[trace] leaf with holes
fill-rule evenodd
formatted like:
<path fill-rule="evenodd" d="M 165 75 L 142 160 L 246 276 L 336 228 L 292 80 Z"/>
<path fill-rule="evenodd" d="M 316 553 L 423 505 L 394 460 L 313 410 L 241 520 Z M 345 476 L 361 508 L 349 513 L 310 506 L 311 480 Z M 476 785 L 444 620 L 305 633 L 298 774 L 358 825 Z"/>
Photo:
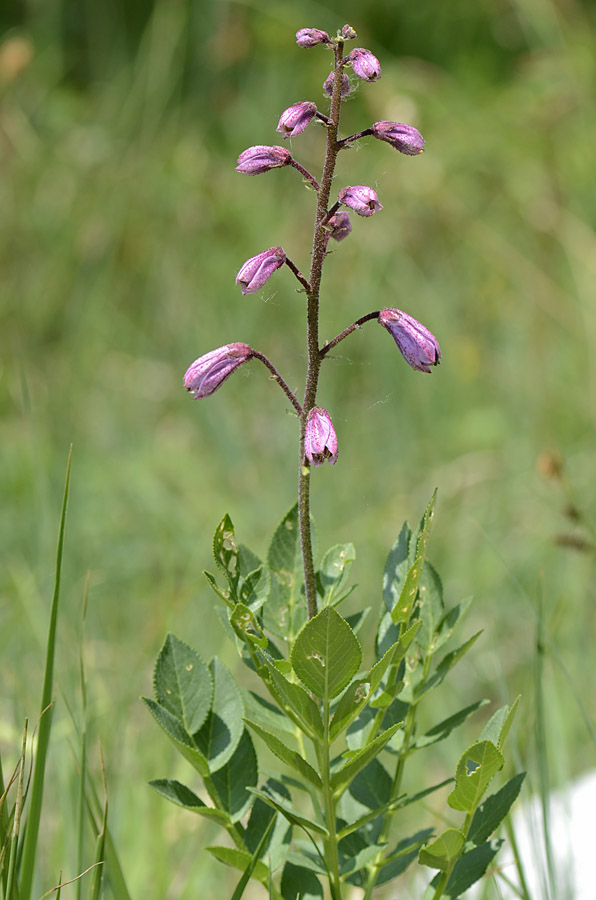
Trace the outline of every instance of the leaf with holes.
<path fill-rule="evenodd" d="M 504 757 L 491 741 L 484 740 L 476 743 L 468 748 L 465 753 L 461 756 L 457 766 L 455 780 L 455 788 L 448 798 L 448 803 L 451 808 L 468 812 L 474 811 L 478 805 L 489 783 L 495 774 L 503 767 Z"/>
<path fill-rule="evenodd" d="M 317 582 L 317 591 L 321 598 L 321 606 L 337 605 L 348 596 L 352 589 L 346 589 L 346 584 L 351 566 L 357 556 L 353 543 L 335 545 L 326 553 L 316 574 Z"/>
<path fill-rule="evenodd" d="M 327 607 L 306 623 L 295 641 L 291 654 L 291 661 L 294 671 L 303 684 L 317 696 L 328 700 L 338 695 L 347 685 L 358 670 L 362 657 L 360 644 L 347 623 L 333 607 Z"/>
<path fill-rule="evenodd" d="M 240 576 L 239 555 L 239 549 L 235 539 L 234 527 L 230 517 L 226 514 L 217 527 L 213 539 L 213 555 L 216 565 L 225 576 L 229 583 L 232 600 L 237 600 L 237 589 Z"/>

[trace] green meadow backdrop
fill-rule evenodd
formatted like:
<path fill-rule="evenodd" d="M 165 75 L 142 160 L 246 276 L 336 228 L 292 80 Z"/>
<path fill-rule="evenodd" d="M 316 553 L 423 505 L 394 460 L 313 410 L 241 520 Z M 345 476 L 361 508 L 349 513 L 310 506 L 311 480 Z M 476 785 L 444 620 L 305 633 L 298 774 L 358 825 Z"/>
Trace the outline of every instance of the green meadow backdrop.
<path fill-rule="evenodd" d="M 527 791 L 561 783 L 596 764 L 589 724 L 595 713 L 596 305 L 595 8 L 589 0 L 422 0 L 231 2 L 208 0 L 10 0 L 0 9 L 0 592 L 0 747 L 6 774 L 18 761 L 23 720 L 38 718 L 60 506 L 69 445 L 73 453 L 56 668 L 56 700 L 34 897 L 76 872 L 76 726 L 80 720 L 79 653 L 86 572 L 91 577 L 83 643 L 87 679 L 89 766 L 100 791 L 99 744 L 105 759 L 111 830 L 131 896 L 151 900 L 222 896 L 235 878 L 200 851 L 216 831 L 158 797 L 145 782 L 163 776 L 192 779 L 138 700 L 151 692 L 152 663 L 168 630 L 236 667 L 201 570 L 211 567 L 211 534 L 225 512 L 231 514 L 239 539 L 264 554 L 270 534 L 296 497 L 296 423 L 281 393 L 256 362 L 242 369 L 212 398 L 194 403 L 182 388 L 182 375 L 194 358 L 229 341 L 245 341 L 270 356 L 293 388 L 303 389 L 304 299 L 284 270 L 257 295 L 242 297 L 233 280 L 244 259 L 279 243 L 303 270 L 307 269 L 314 199 L 293 170 L 248 179 L 233 171 L 238 153 L 251 144 L 278 143 L 275 127 L 282 109 L 302 99 L 322 103 L 329 58 L 323 50 L 300 51 L 293 36 L 300 26 L 334 31 L 348 21 L 383 66 L 381 82 L 360 85 L 343 110 L 344 135 L 384 118 L 414 124 L 428 141 L 425 155 L 411 159 L 374 140 L 340 158 L 337 184 L 370 184 L 385 206 L 372 220 L 360 220 L 326 264 L 321 332 L 329 340 L 356 318 L 382 306 L 402 307 L 432 329 L 441 342 L 443 364 L 428 377 L 407 368 L 386 332 L 371 323 L 346 341 L 325 365 L 319 402 L 332 413 L 340 444 L 339 463 L 313 472 L 314 507 L 321 547 L 352 539 L 358 552 L 350 611 L 378 602 L 384 559 L 405 518 L 416 523 L 436 486 L 439 506 L 430 551 L 452 604 L 473 593 L 468 629 L 486 631 L 438 700 L 447 711 L 484 696 L 499 705 L 523 694 L 515 731 L 517 764 L 529 771 Z M 319 169 L 324 135 L 312 126 L 290 148 L 307 168 Z M 466 739 L 460 734 L 428 758 L 428 769 L 443 778 L 452 770 Z M 469 727 L 472 740 L 488 716 L 481 712 Z"/>

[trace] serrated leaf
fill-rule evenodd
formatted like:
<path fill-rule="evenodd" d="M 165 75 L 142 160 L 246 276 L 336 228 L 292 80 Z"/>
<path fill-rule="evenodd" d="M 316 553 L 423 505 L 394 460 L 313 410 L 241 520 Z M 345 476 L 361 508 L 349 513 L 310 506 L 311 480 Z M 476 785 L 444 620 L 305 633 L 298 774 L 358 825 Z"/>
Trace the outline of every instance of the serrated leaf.
<path fill-rule="evenodd" d="M 404 523 L 397 539 L 390 551 L 385 564 L 383 582 L 383 595 L 386 607 L 389 613 L 393 610 L 401 592 L 408 570 L 413 562 L 414 554 L 414 548 L 412 540 L 412 532 L 408 524 Z"/>
<path fill-rule="evenodd" d="M 142 697 L 143 701 L 159 725 L 180 752 L 202 776 L 207 776 L 209 772 L 208 762 L 204 755 L 198 750 L 192 738 L 185 730 L 179 719 L 151 698 Z"/>
<path fill-rule="evenodd" d="M 316 574 L 317 586 L 317 591 L 321 598 L 321 605 L 324 606 L 337 604 L 346 597 L 345 587 L 351 566 L 356 557 L 356 553 L 353 543 L 335 545 L 326 553 Z"/>
<path fill-rule="evenodd" d="M 323 889 L 315 873 L 308 869 L 302 866 L 298 866 L 290 862 L 286 862 L 282 875 L 280 889 L 283 900 L 322 900 L 323 896 Z"/>
<path fill-rule="evenodd" d="M 339 793 L 349 784 L 356 774 L 371 760 L 379 754 L 400 727 L 401 723 L 397 723 L 382 733 L 369 744 L 360 750 L 355 752 L 342 767 L 331 776 L 330 782 L 332 790 Z"/>
<path fill-rule="evenodd" d="M 454 729 L 458 727 L 462 724 L 474 713 L 480 708 L 488 704 L 490 700 L 484 699 L 477 702 L 460 710 L 456 713 L 440 722 L 423 735 L 416 739 L 413 746 L 417 748 L 421 748 L 441 741 L 448 737 Z"/>
<path fill-rule="evenodd" d="M 271 576 L 269 567 L 262 565 L 250 572 L 243 580 L 239 589 L 239 601 L 249 608 L 253 614 L 261 608 L 268 598 L 271 590 Z"/>
<path fill-rule="evenodd" d="M 520 697 L 518 696 L 511 707 L 506 705 L 497 710 L 485 726 L 480 736 L 480 740 L 484 739 L 492 741 L 498 749 L 501 749 L 507 737 L 520 701 Z"/>
<path fill-rule="evenodd" d="M 296 674 L 303 684 L 317 696 L 322 698 L 331 699 L 339 694 L 346 686 L 358 670 L 362 657 L 360 644 L 347 623 L 333 607 L 327 607 L 306 623 L 295 641 L 291 654 L 291 663 Z"/>
<path fill-rule="evenodd" d="M 371 610 L 371 607 L 365 607 L 357 612 L 347 616 L 345 618 L 353 632 L 357 635 L 368 615 Z"/>
<path fill-rule="evenodd" d="M 213 539 L 213 555 L 215 563 L 227 580 L 230 587 L 231 599 L 237 601 L 237 589 L 240 576 L 239 555 L 239 549 L 235 539 L 234 527 L 230 517 L 226 514 L 216 528 Z"/>
<path fill-rule="evenodd" d="M 240 849 L 221 846 L 207 846 L 205 849 L 213 855 L 218 860 L 231 867 L 244 871 L 248 869 L 251 864 L 251 854 Z M 252 877 L 266 885 L 269 877 L 269 869 L 262 861 L 258 861 L 254 867 L 252 873 Z"/>
<path fill-rule="evenodd" d="M 223 807 L 233 822 L 237 822 L 249 809 L 252 802 L 252 795 L 249 790 L 258 784 L 258 772 L 257 759 L 252 740 L 248 732 L 244 729 L 240 740 L 233 754 L 226 764 L 211 775 L 211 782 Z"/>
<path fill-rule="evenodd" d="M 267 631 L 291 643 L 306 619 L 306 611 L 305 604 L 301 595 L 303 580 L 299 534 L 298 507 L 296 503 L 284 517 L 275 532 L 268 552 L 267 563 L 273 574 L 269 599 L 263 610 L 263 624 Z"/>
<path fill-rule="evenodd" d="M 268 640 L 251 609 L 242 602 L 237 602 L 230 616 L 230 623 L 236 634 L 244 641 L 265 650 L 268 644 Z"/>
<path fill-rule="evenodd" d="M 519 795 L 526 773 L 519 773 L 511 778 L 505 785 L 492 795 L 487 798 L 476 810 L 468 834 L 468 840 L 477 845 L 484 843 L 496 829 L 508 813 L 512 805 Z"/>
<path fill-rule="evenodd" d="M 492 778 L 502 768 L 504 761 L 504 757 L 491 741 L 479 741 L 467 749 L 458 762 L 455 778 L 455 787 L 448 799 L 448 803 L 451 808 L 468 812 L 474 811 Z"/>
<path fill-rule="evenodd" d="M 158 793 L 176 805 L 209 819 L 216 821 L 224 827 L 231 825 L 231 818 L 222 810 L 208 806 L 188 787 L 175 780 L 167 779 L 156 779 L 149 782 L 150 786 Z"/>
<path fill-rule="evenodd" d="M 154 672 L 154 690 L 157 702 L 180 720 L 186 732 L 192 734 L 198 730 L 204 722 L 210 709 L 213 693 L 213 681 L 209 670 L 199 655 L 185 643 L 172 634 L 168 634 L 157 659 Z"/>
<path fill-rule="evenodd" d="M 269 791 L 255 789 L 252 792 L 265 803 L 278 812 L 291 824 L 302 828 L 308 832 L 312 832 L 327 837 L 328 833 L 327 829 L 319 823 L 297 812 L 293 807 L 290 801 L 276 793 Z"/>
<path fill-rule="evenodd" d="M 433 518 L 436 499 L 436 490 L 426 510 L 417 536 L 415 558 L 409 568 L 397 600 L 391 610 L 391 616 L 394 623 L 409 621 L 414 607 L 423 570 L 426 552 Z"/>
<path fill-rule="evenodd" d="M 214 684 L 214 690 L 212 707 L 203 725 L 192 737 L 197 748 L 208 761 L 210 773 L 214 772 L 227 763 L 238 745 L 244 729 L 242 719 L 244 712 L 241 694 L 227 668 L 215 657 L 209 665 Z"/>
<path fill-rule="evenodd" d="M 319 789 L 321 789 L 322 785 L 320 777 L 308 762 L 301 757 L 297 752 L 288 747 L 278 738 L 255 723 L 247 719 L 246 723 L 267 745 L 272 752 L 280 759 L 298 771 L 304 779 Z"/>
<path fill-rule="evenodd" d="M 457 860 L 446 887 L 442 895 L 442 900 L 456 900 L 460 897 L 475 883 L 481 879 L 502 845 L 503 840 L 494 840 L 489 843 L 485 843 L 466 852 Z"/>
<path fill-rule="evenodd" d="M 324 731 L 322 719 L 318 708 L 310 696 L 301 685 L 288 681 L 277 668 L 265 660 L 264 665 L 269 675 L 270 681 L 270 687 L 276 698 L 289 716 L 311 737 L 317 736 L 323 738 Z"/>
<path fill-rule="evenodd" d="M 235 601 L 231 597 L 229 588 L 224 589 L 219 586 L 214 575 L 203 569 L 203 574 L 214 592 L 228 607 L 233 609 Z"/>
<path fill-rule="evenodd" d="M 443 871 L 448 871 L 460 854 L 465 844 L 465 836 L 459 829 L 453 828 L 448 828 L 433 841 L 419 850 L 419 860 L 420 864 Z"/>
<path fill-rule="evenodd" d="M 423 696 L 441 684 L 450 670 L 456 665 L 471 648 L 483 632 L 479 631 L 457 648 L 444 656 L 429 679 L 420 686 L 416 691 L 414 698 L 415 702 L 419 702 Z"/>

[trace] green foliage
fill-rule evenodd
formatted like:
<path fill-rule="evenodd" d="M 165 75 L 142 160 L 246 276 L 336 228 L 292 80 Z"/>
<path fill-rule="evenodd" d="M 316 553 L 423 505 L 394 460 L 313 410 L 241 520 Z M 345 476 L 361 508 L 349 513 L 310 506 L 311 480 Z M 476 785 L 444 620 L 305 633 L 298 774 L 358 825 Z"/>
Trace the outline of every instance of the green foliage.
<path fill-rule="evenodd" d="M 321 898 L 321 878 L 329 880 L 333 897 L 340 898 L 342 882 L 359 885 L 368 899 L 374 888 L 402 874 L 413 861 L 439 870 L 432 897 L 452 896 L 481 876 L 501 844 L 491 838 L 517 796 L 523 780 L 516 776 L 489 798 L 483 799 L 489 784 L 504 762 L 502 750 L 518 704 L 498 711 L 459 760 L 448 807 L 467 814 L 461 827 L 450 826 L 437 836 L 428 828 L 390 845 L 390 824 L 404 810 L 453 780 L 408 794 L 402 789 L 404 768 L 409 757 L 448 738 L 488 701 L 473 702 L 418 733 L 419 708 L 473 646 L 477 633 L 447 653 L 443 648 L 462 621 L 469 602 L 446 609 L 440 577 L 425 558 L 435 502 L 433 497 L 416 533 L 405 525 L 386 562 L 383 589 L 383 602 L 374 639 L 375 659 L 362 671 L 362 648 L 354 632 L 362 617 L 343 618 L 335 607 L 350 591 L 346 575 L 355 553 L 349 545 L 336 546 L 323 555 L 317 575 L 320 610 L 307 620 L 298 558 L 297 511 L 293 506 L 276 531 L 264 565 L 255 554 L 237 543 L 233 524 L 227 515 L 218 526 L 213 544 L 216 563 L 228 585 L 215 591 L 222 601 L 227 633 L 232 637 L 243 662 L 260 681 L 266 693 L 237 690 L 226 668 L 215 658 L 208 667 L 184 643 L 169 635 L 155 667 L 155 701 L 144 701 L 165 732 L 203 778 L 212 806 L 177 781 L 159 779 L 151 785 L 171 802 L 219 823 L 228 833 L 235 847 L 212 846 L 208 849 L 217 860 L 243 871 L 236 890 L 239 897 L 251 877 L 283 899 L 302 895 Z M 259 787 L 256 751 L 244 724 L 282 768 Z M 250 813 L 247 826 L 239 824 Z"/>

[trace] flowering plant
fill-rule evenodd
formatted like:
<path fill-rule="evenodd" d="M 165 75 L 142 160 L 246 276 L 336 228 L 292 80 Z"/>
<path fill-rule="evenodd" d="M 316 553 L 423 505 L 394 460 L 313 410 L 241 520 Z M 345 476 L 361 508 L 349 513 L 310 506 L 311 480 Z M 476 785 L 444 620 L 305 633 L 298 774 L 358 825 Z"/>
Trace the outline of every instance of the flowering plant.
<path fill-rule="evenodd" d="M 297 136 L 317 120 L 326 130 L 326 153 L 320 180 L 302 166 L 284 146 L 255 145 L 240 153 L 236 171 L 253 176 L 281 167 L 295 168 L 314 190 L 316 205 L 310 271 L 306 277 L 281 246 L 261 251 L 243 263 L 235 280 L 245 295 L 259 291 L 279 268 L 289 267 L 306 298 L 307 362 L 304 397 L 300 401 L 269 358 L 245 343 L 229 343 L 198 358 L 186 372 L 184 385 L 198 399 L 210 396 L 244 363 L 257 358 L 271 373 L 295 411 L 299 427 L 298 500 L 276 529 L 265 562 L 237 540 L 231 519 L 226 515 L 216 529 L 213 543 L 214 561 L 223 579 L 204 573 L 222 606 L 223 622 L 252 676 L 248 683 L 264 691 L 236 685 L 227 668 L 216 658 L 207 665 L 193 649 L 169 634 L 155 666 L 154 697 L 145 701 L 154 718 L 203 780 L 203 797 L 178 781 L 160 778 L 151 785 L 172 802 L 220 824 L 230 843 L 207 848 L 218 860 L 243 872 L 232 898 L 238 900 L 250 878 L 262 882 L 271 898 L 324 897 L 343 900 L 347 885 L 358 886 L 368 900 L 375 888 L 403 874 L 412 860 L 437 871 L 424 898 L 458 897 L 484 874 L 503 841 L 491 837 L 518 794 L 523 776 L 515 776 L 483 803 L 483 797 L 494 775 L 504 765 L 503 748 L 518 703 L 497 711 L 459 760 L 454 777 L 409 793 L 404 790 L 404 771 L 411 756 L 446 738 L 484 704 L 483 700 L 453 712 L 431 727 L 420 730 L 420 708 L 477 640 L 478 632 L 447 653 L 443 650 L 461 621 L 470 601 L 446 609 L 440 577 L 426 558 L 435 501 L 433 497 L 416 531 L 405 524 L 388 556 L 373 649 L 365 664 L 359 634 L 368 609 L 343 617 L 338 609 L 354 589 L 347 583 L 355 552 L 351 544 L 335 545 L 317 561 L 313 548 L 310 496 L 312 469 L 338 459 L 338 441 L 329 412 L 315 405 L 321 368 L 329 351 L 368 321 L 376 321 L 391 334 L 403 358 L 415 371 L 430 373 L 442 356 L 436 336 L 407 312 L 393 308 L 367 312 L 321 348 L 318 330 L 321 277 L 330 238 L 340 243 L 351 235 L 350 211 L 367 218 L 383 210 L 375 189 L 364 185 L 345 185 L 331 198 L 337 155 L 367 136 L 381 140 L 408 157 L 422 153 L 425 141 L 414 126 L 382 120 L 350 137 L 339 137 L 341 102 L 353 88 L 346 69 L 366 83 L 381 78 L 381 64 L 371 52 L 359 47 L 345 55 L 344 44 L 357 36 L 348 24 L 332 38 L 320 29 L 302 28 L 295 37 L 300 48 L 322 47 L 334 52 L 334 68 L 323 86 L 331 101 L 325 114 L 312 101 L 300 101 L 282 112 L 277 129 L 285 138 Z M 398 829 L 402 810 L 449 783 L 447 805 L 456 818 L 438 836 L 430 826 L 407 835 Z M 260 775 L 257 748 L 266 749 L 283 766 L 265 779 Z"/>

